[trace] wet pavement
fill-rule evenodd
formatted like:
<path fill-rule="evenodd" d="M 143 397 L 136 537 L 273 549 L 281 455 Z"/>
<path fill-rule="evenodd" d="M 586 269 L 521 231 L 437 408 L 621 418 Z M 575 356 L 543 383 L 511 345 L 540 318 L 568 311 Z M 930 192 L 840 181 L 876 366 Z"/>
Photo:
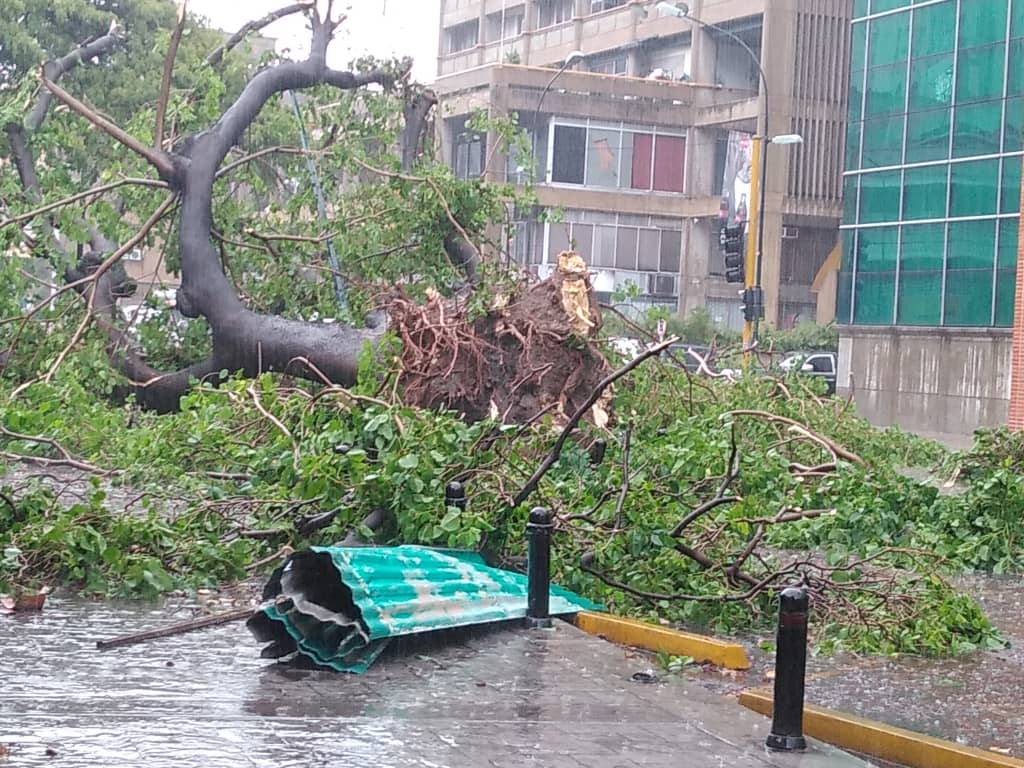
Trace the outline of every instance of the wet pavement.
<path fill-rule="evenodd" d="M 992 622 L 1002 631 L 1012 645 L 1008 649 L 976 652 L 952 658 L 935 658 L 838 655 L 834 657 L 809 657 L 806 702 L 966 745 L 1024 759 L 1024 710 L 1019 693 L 1024 689 L 1024 577 L 974 576 L 958 580 L 957 587 L 976 596 Z M 743 640 L 753 664 L 749 672 L 736 673 L 711 667 L 689 667 L 683 674 L 708 690 L 727 696 L 746 688 L 771 688 L 773 657 L 758 648 L 757 637 Z"/>
<path fill-rule="evenodd" d="M 682 765 L 752 768 L 855 768 L 863 763 L 820 745 L 801 756 L 769 754 L 763 747 L 770 721 L 692 682 L 670 677 L 652 685 L 632 682 L 633 673 L 649 669 L 647 657 L 604 642 L 559 622 L 553 632 L 502 628 L 397 650 L 361 677 L 300 670 L 259 659 L 259 648 L 241 623 L 101 653 L 95 650 L 95 640 L 181 621 L 166 609 L 52 598 L 42 613 L 0 617 L 0 745 L 7 746 L 9 765 L 112 766 L 300 766 L 331 765 L 389 767 L 551 766 L 555 768 L 677 768 Z"/>

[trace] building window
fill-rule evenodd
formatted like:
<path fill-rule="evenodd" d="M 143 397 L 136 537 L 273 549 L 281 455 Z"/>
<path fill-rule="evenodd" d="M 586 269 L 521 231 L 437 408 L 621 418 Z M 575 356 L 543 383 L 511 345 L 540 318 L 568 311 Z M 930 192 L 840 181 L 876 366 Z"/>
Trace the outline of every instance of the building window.
<path fill-rule="evenodd" d="M 539 29 L 564 23 L 569 21 L 573 18 L 574 8 L 574 0 L 540 0 L 538 7 L 538 20 L 537 27 Z"/>
<path fill-rule="evenodd" d="M 548 224 L 547 264 L 553 264 L 560 251 L 574 249 L 590 265 L 593 284 L 598 294 L 606 297 L 629 284 L 635 285 L 641 293 L 640 305 L 672 303 L 678 295 L 682 242 L 681 222 L 674 219 L 567 209 L 562 222 Z"/>
<path fill-rule="evenodd" d="M 464 122 L 462 127 L 454 132 L 452 151 L 453 170 L 456 177 L 462 179 L 470 179 L 479 178 L 484 170 L 486 154 L 486 137 L 481 133 L 464 128 Z"/>
<path fill-rule="evenodd" d="M 591 0 L 591 12 L 592 14 L 622 6 L 625 4 L 625 0 Z"/>
<path fill-rule="evenodd" d="M 595 125 L 584 126 L 555 123 L 551 179 L 553 183 L 576 184 L 600 188 L 682 193 L 685 155 L 685 137 L 651 132 L 637 129 Z"/>
<path fill-rule="evenodd" d="M 446 30 L 447 40 L 447 52 L 451 54 L 472 48 L 478 44 L 479 40 L 479 24 L 478 20 L 474 20 L 451 27 Z"/>
<path fill-rule="evenodd" d="M 596 73 L 610 75 L 625 75 L 627 72 L 627 55 L 623 53 L 607 57 L 600 57 L 588 62 L 590 71 Z"/>
<path fill-rule="evenodd" d="M 516 37 L 522 34 L 525 16 L 525 7 L 521 5 L 501 11 L 487 15 L 486 42 L 491 43 Z"/>

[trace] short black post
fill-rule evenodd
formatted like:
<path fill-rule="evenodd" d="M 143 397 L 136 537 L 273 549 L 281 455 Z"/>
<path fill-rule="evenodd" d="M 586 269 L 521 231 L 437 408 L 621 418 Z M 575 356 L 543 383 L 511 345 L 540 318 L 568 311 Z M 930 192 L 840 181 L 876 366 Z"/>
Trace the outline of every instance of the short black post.
<path fill-rule="evenodd" d="M 445 501 L 445 505 L 446 509 L 452 507 L 457 509 L 461 512 L 465 512 L 467 504 L 465 493 L 465 489 L 462 483 L 455 481 L 448 484 L 446 488 Z"/>
<path fill-rule="evenodd" d="M 781 751 L 794 751 L 806 749 L 806 741 L 802 733 L 804 702 L 809 597 L 803 588 L 787 588 L 780 594 L 780 607 L 777 640 L 772 730 L 766 741 L 768 748 Z"/>
<path fill-rule="evenodd" d="M 549 611 L 550 573 L 550 550 L 553 527 L 553 514 L 547 509 L 539 507 L 531 510 L 527 527 L 528 549 L 528 592 L 527 625 L 532 628 L 550 628 L 552 624 Z"/>

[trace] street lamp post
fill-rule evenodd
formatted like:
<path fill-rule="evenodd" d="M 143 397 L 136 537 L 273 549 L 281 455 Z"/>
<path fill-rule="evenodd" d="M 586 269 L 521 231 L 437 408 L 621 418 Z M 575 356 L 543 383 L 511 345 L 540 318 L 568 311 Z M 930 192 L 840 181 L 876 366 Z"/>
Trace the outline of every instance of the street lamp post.
<path fill-rule="evenodd" d="M 545 97 L 557 79 L 563 74 L 566 69 L 574 63 L 583 59 L 585 55 L 582 51 L 574 50 L 568 54 L 560 67 L 551 78 L 542 91 L 534 111 L 533 122 L 533 149 L 536 162 L 536 158 L 539 142 L 539 115 L 542 104 Z M 546 160 L 545 162 L 545 174 L 544 181 L 547 181 L 546 174 Z"/>
<path fill-rule="evenodd" d="M 759 320 L 763 314 L 763 290 L 761 286 L 762 272 L 767 160 L 764 144 L 799 144 L 804 140 L 797 134 L 788 134 L 772 137 L 769 130 L 769 93 L 767 79 L 759 57 L 744 40 L 729 30 L 712 23 L 705 22 L 690 15 L 689 6 L 685 3 L 658 2 L 656 8 L 660 11 L 679 18 L 685 18 L 704 29 L 713 30 L 730 38 L 748 54 L 758 71 L 764 107 L 761 136 L 754 136 L 753 161 L 752 173 L 757 187 L 753 199 L 757 207 L 755 244 L 752 265 L 749 253 L 745 270 L 745 281 L 746 295 L 755 297 L 757 305 L 753 321 L 745 320 L 743 337 L 745 352 L 748 356 L 758 341 Z"/>

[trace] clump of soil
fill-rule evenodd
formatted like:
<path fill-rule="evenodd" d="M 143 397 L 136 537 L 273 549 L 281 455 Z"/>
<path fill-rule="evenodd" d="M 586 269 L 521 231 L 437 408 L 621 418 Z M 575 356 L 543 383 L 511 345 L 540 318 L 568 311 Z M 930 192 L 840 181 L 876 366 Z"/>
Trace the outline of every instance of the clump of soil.
<path fill-rule="evenodd" d="M 422 306 L 400 298 L 391 305 L 392 325 L 404 344 L 400 381 L 406 402 L 424 408 L 449 408 L 471 421 L 494 417 L 505 423 L 523 424 L 549 412 L 558 424 L 577 411 L 611 371 L 608 362 L 592 342 L 602 323 L 585 262 L 575 252 L 560 253 L 557 270 L 547 279 L 526 289 L 520 296 L 507 299 L 498 296 L 490 312 L 470 322 L 464 304 L 434 294 Z M 588 419 L 599 426 L 606 426 L 609 392 L 589 412 Z"/>

